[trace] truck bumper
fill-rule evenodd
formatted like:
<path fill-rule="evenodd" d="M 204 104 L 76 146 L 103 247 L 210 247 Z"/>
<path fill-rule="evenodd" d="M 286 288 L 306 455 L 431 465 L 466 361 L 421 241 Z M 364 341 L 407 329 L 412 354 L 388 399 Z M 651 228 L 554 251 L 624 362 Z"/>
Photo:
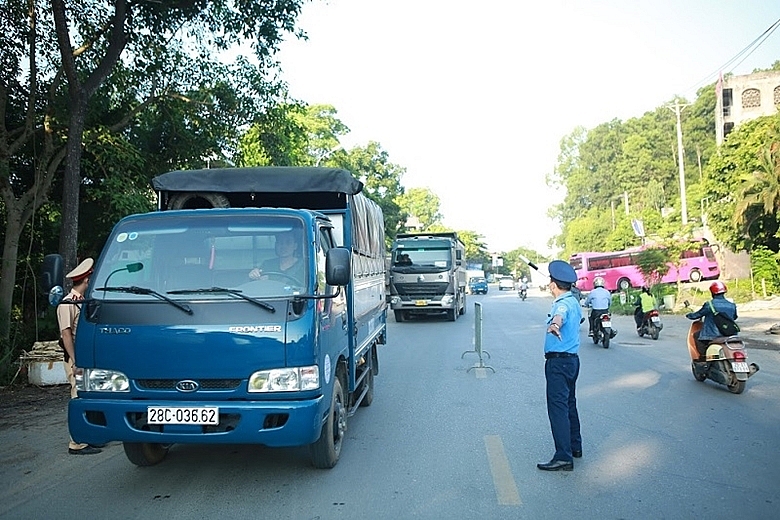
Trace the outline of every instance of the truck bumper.
<path fill-rule="evenodd" d="M 443 304 L 440 302 L 433 301 L 431 302 L 420 303 L 410 302 L 400 302 L 396 304 L 391 304 L 391 310 L 401 310 L 411 312 L 417 312 L 421 313 L 426 312 L 441 312 L 447 310 L 455 309 L 455 303 Z"/>
<path fill-rule="evenodd" d="M 432 299 L 415 299 L 413 298 L 405 299 L 396 295 L 391 298 L 390 306 L 392 310 L 400 310 L 412 312 L 439 312 L 447 310 L 456 309 L 458 302 L 454 295 L 447 294 L 443 296 Z"/>
<path fill-rule="evenodd" d="M 208 444 L 260 444 L 272 447 L 303 446 L 312 443 L 319 438 L 326 410 L 326 400 L 321 396 L 314 399 L 299 401 L 204 401 L 190 402 L 157 400 L 131 401 L 126 400 L 77 398 L 70 401 L 68 409 L 68 420 L 71 436 L 75 442 L 94 444 L 104 444 L 112 441 L 171 444 L 176 443 Z M 215 406 L 219 408 L 219 425 L 213 426 L 191 425 L 146 425 L 147 406 L 188 407 Z"/>

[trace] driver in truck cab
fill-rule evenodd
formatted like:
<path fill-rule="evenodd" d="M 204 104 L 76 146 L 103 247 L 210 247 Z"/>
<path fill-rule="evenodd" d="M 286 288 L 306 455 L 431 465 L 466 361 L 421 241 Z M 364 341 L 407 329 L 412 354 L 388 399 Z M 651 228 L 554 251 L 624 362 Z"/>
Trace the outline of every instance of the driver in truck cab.
<path fill-rule="evenodd" d="M 304 263 L 301 257 L 300 249 L 301 241 L 299 233 L 295 231 L 288 231 L 275 236 L 275 248 L 276 258 L 269 259 L 263 262 L 260 268 L 255 267 L 249 274 L 250 279 L 255 280 L 274 278 L 274 273 L 285 275 L 277 278 L 287 278 L 297 280 L 300 284 L 304 278 Z"/>

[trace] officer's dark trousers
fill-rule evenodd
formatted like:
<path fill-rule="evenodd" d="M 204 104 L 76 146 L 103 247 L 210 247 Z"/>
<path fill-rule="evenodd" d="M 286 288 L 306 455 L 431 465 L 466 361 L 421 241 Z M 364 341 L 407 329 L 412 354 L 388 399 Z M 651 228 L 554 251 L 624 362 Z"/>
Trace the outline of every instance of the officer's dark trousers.
<path fill-rule="evenodd" d="M 551 358 L 546 360 L 545 365 L 547 408 L 556 451 L 553 460 L 572 461 L 572 450 L 581 451 L 582 443 L 580 432 L 580 425 L 576 403 L 575 389 L 580 365 L 578 356 L 561 358 Z"/>

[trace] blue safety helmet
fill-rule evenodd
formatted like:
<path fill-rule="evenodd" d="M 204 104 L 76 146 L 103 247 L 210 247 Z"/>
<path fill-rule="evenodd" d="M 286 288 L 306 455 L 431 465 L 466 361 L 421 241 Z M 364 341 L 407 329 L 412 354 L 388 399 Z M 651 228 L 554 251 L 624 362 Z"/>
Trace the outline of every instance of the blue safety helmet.
<path fill-rule="evenodd" d="M 577 280 L 577 274 L 570 264 L 561 260 L 555 260 L 550 262 L 548 266 L 550 277 L 560 282 L 574 284 Z"/>

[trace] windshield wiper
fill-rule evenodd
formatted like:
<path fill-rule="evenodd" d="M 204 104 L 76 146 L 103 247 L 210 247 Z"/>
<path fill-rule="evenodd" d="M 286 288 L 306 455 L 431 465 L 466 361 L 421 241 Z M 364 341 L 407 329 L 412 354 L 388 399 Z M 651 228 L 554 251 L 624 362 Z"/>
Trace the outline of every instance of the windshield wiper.
<path fill-rule="evenodd" d="M 96 290 L 144 295 L 151 295 L 159 299 L 167 302 L 185 312 L 191 315 L 193 314 L 191 307 L 186 304 L 178 302 L 152 289 L 135 286 L 126 286 L 122 287 L 104 287 L 96 289 Z"/>
<path fill-rule="evenodd" d="M 210 287 L 212 288 L 188 289 L 168 291 L 168 294 L 192 294 L 205 293 L 228 294 L 241 298 L 267 310 L 273 313 L 277 311 L 274 306 L 266 302 L 244 295 L 241 290 L 235 289 L 230 289 L 218 287 Z"/>

